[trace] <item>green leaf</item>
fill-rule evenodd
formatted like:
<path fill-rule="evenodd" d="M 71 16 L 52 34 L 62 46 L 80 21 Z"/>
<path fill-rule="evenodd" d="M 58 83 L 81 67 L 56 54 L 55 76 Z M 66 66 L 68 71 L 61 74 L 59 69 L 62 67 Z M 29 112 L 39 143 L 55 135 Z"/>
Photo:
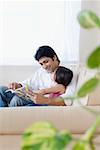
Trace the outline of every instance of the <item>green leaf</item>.
<path fill-rule="evenodd" d="M 87 63 L 88 67 L 91 68 L 96 68 L 100 67 L 100 46 L 98 47 L 92 52 L 88 58 Z"/>
<path fill-rule="evenodd" d="M 74 145 L 72 150 L 85 150 L 85 143 L 84 143 L 80 141 L 79 141 L 74 144 L 76 145 Z"/>
<path fill-rule="evenodd" d="M 21 149 L 23 150 L 39 150 L 40 149 L 40 145 L 42 144 L 34 144 L 36 145 L 25 146 Z"/>
<path fill-rule="evenodd" d="M 47 139 L 52 138 L 54 135 L 55 137 L 56 132 L 57 132 L 56 128 L 53 127 L 50 123 L 44 122 L 39 122 L 32 125 L 32 126 L 25 130 L 27 131 L 24 132 L 22 145 L 27 146 L 25 147 L 35 144 L 39 144 Z"/>
<path fill-rule="evenodd" d="M 69 132 L 65 130 L 66 131 L 59 132 L 55 127 L 54 129 L 53 125 L 47 122 L 39 122 L 34 124 L 24 132 L 22 144 L 22 150 L 33 150 L 31 149 L 40 150 L 64 150 L 65 146 L 72 140 L 72 138 Z"/>
<path fill-rule="evenodd" d="M 62 131 L 57 134 L 56 135 L 56 145 L 55 146 L 57 149 L 58 150 L 64 149 L 66 145 L 67 146 L 71 141 L 72 139 L 72 136 L 71 135 L 68 131 L 64 130 Z"/>
<path fill-rule="evenodd" d="M 88 10 L 85 10 L 81 11 L 78 15 L 78 20 L 80 24 L 83 28 L 87 28 L 88 30 L 88 28 L 99 27 L 100 29 L 100 18 L 93 12 Z"/>
<path fill-rule="evenodd" d="M 77 94 L 78 97 L 83 97 L 87 95 L 87 94 L 91 92 L 97 87 L 99 80 L 95 77 L 89 80 L 85 83 L 83 85 L 79 90 Z"/>

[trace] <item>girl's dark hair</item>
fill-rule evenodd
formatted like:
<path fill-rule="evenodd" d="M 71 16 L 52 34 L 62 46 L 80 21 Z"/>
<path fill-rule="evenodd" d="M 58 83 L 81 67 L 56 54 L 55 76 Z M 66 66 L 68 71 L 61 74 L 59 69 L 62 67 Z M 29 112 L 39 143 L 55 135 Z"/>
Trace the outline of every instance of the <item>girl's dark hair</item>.
<path fill-rule="evenodd" d="M 60 61 L 57 55 L 53 49 L 49 46 L 42 46 L 40 47 L 39 47 L 34 57 L 36 57 L 34 58 L 38 61 L 43 57 L 49 57 L 53 59 L 55 55 L 59 63 Z"/>
<path fill-rule="evenodd" d="M 56 78 L 55 81 L 59 84 L 61 84 L 65 86 L 65 87 L 68 86 L 71 81 L 73 77 L 73 72 L 69 69 L 62 66 L 59 66 L 56 71 L 55 74 L 56 74 Z"/>

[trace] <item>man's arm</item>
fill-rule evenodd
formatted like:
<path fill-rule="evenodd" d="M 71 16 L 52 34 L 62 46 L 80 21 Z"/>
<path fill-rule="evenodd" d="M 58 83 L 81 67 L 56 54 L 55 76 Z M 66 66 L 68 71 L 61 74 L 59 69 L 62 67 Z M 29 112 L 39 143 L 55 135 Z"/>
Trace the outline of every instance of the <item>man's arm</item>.
<path fill-rule="evenodd" d="M 31 100 L 35 101 L 36 104 L 46 104 L 50 106 L 65 106 L 64 100 L 60 97 L 54 98 L 49 98 L 42 95 L 38 93 L 33 93 L 32 91 L 28 91 L 28 95 L 31 99 Z"/>
<path fill-rule="evenodd" d="M 62 98 L 59 97 L 55 98 L 49 98 L 39 94 L 36 94 L 34 98 L 37 104 L 48 104 L 50 106 L 64 106 L 65 104 Z"/>
<path fill-rule="evenodd" d="M 49 99 L 48 97 L 48 102 L 49 100 L 48 104 L 50 106 L 65 106 L 64 100 L 60 97 L 56 97 L 58 98 L 53 98 Z"/>

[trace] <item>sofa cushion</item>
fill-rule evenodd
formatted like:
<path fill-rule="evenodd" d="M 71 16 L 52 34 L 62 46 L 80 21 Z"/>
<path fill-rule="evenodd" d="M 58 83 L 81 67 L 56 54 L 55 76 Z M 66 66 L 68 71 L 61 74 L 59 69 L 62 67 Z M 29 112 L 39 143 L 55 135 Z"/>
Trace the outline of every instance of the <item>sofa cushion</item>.
<path fill-rule="evenodd" d="M 24 80 L 33 74 L 35 70 L 39 68 L 39 66 L 0 66 L 0 85 L 8 85 L 8 83 L 15 82 L 23 81 Z"/>
<path fill-rule="evenodd" d="M 95 116 L 83 109 L 79 106 L 44 106 L 40 107 L 23 107 L 5 108 L 1 108 L 0 111 L 0 134 L 4 134 L 2 135 L 9 134 L 22 134 L 24 130 L 28 127 L 33 123 L 39 121 L 48 121 L 52 123 L 59 129 L 67 129 L 74 133 L 80 134 L 85 132 L 91 125 L 91 123 L 93 123 L 95 119 Z M 100 106 L 86 106 L 94 110 L 99 111 L 100 111 Z M 99 131 L 100 133 L 100 128 Z"/>
<path fill-rule="evenodd" d="M 0 150 L 20 150 L 21 148 L 22 135 L 0 135 Z"/>
<path fill-rule="evenodd" d="M 66 93 L 67 93 L 67 97 L 73 97 L 75 94 L 77 83 L 79 75 L 79 65 L 77 64 L 78 65 L 72 64 L 74 65 L 69 65 L 65 64 L 67 65 L 63 64 L 64 66 L 72 70 L 73 72 L 73 78 L 71 82 L 67 88 L 67 89 Z M 67 106 L 72 105 L 73 105 L 73 101 L 69 98 L 70 99 L 67 99 L 64 101 Z M 61 96 L 64 98 L 66 98 L 66 94 L 62 94 L 64 95 Z"/>
<path fill-rule="evenodd" d="M 86 74 L 86 68 L 81 66 L 79 69 L 79 74 L 76 88 L 76 95 L 77 93 L 80 88 L 84 83 L 86 80 L 86 76 L 85 78 Z M 80 101 L 75 100 L 73 103 L 74 106 L 78 106 L 82 104 L 83 105 L 87 105 L 88 100 L 88 96 L 84 96 L 86 97 L 80 98 Z"/>
<path fill-rule="evenodd" d="M 96 88 L 98 89 L 96 89 L 92 92 L 88 94 L 88 101 L 87 105 L 100 105 L 100 85 Z M 88 80 L 92 78 L 96 75 L 97 71 L 98 70 L 91 69 L 93 70 L 86 68 L 86 75 L 85 76 L 86 80 Z"/>
<path fill-rule="evenodd" d="M 88 105 L 99 105 L 100 107 L 100 86 L 98 86 L 94 91 L 89 94 Z"/>
<path fill-rule="evenodd" d="M 84 97 L 82 98 L 80 98 L 80 103 L 77 101 L 75 101 L 73 105 L 77 106 L 78 105 L 82 104 L 83 105 L 96 105 L 100 104 L 100 99 L 99 101 L 100 97 L 100 89 L 98 86 L 97 90 L 93 91 L 94 92 L 90 93 Z M 76 94 L 80 88 L 85 82 L 94 77 L 97 71 L 98 70 L 92 70 L 85 67 L 80 67 L 80 71 L 77 85 L 76 90 Z"/>

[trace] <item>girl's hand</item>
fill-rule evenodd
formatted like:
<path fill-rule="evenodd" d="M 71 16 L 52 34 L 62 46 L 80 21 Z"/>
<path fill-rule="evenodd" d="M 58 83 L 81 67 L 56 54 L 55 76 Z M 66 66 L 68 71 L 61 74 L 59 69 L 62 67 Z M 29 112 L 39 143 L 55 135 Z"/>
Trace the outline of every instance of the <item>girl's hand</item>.
<path fill-rule="evenodd" d="M 46 96 L 45 98 L 42 94 L 38 93 L 35 93 L 30 90 L 28 90 L 27 94 L 34 103 L 39 104 L 46 104 L 47 103 Z"/>
<path fill-rule="evenodd" d="M 38 93 L 44 95 L 46 94 L 44 89 L 39 90 L 35 91 L 35 93 Z"/>

